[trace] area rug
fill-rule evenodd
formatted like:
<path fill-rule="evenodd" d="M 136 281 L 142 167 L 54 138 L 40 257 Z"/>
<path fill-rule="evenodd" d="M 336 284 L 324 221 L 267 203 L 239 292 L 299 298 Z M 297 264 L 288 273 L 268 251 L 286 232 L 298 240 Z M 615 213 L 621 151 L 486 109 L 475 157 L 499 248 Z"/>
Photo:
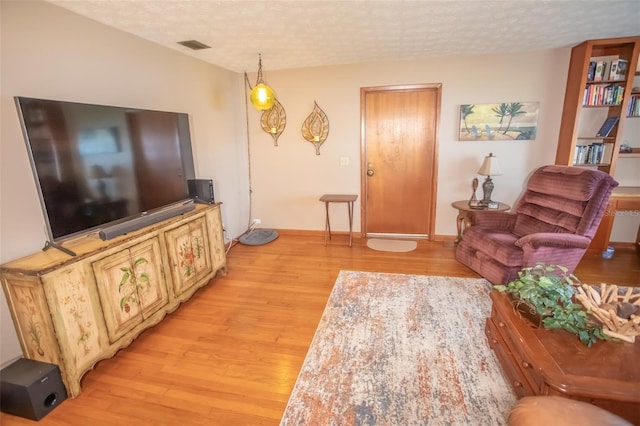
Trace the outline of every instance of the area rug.
<path fill-rule="evenodd" d="M 282 418 L 280 425 L 497 425 L 506 424 L 506 416 L 516 399 L 486 341 L 483 324 L 490 313 L 489 284 L 486 280 L 428 276 L 340 271 Z"/>
<path fill-rule="evenodd" d="M 415 250 L 417 246 L 417 242 L 412 240 L 403 240 L 385 239 L 371 238 L 367 240 L 367 246 L 372 249 L 377 251 L 400 252 L 409 252 Z"/>

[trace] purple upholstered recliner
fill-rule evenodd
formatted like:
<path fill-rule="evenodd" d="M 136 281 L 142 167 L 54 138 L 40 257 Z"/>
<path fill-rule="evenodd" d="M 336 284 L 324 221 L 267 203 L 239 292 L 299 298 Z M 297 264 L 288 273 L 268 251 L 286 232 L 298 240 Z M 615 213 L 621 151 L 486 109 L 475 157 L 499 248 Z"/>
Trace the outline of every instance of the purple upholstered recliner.
<path fill-rule="evenodd" d="M 589 246 L 603 215 L 612 191 L 618 184 L 612 177 L 603 172 L 584 168 L 554 165 L 542 167 L 534 171 L 527 184 L 526 190 L 511 212 L 473 211 L 470 226 L 465 229 L 456 252 L 456 258 L 495 285 L 506 284 L 516 278 L 520 269 L 540 263 L 563 265 L 572 273 Z"/>

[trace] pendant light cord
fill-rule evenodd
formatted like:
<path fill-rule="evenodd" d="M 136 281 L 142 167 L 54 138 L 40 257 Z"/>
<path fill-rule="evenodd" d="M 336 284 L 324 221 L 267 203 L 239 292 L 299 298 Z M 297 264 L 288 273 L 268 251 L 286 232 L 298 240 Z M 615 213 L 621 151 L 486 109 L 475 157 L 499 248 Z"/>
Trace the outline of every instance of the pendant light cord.
<path fill-rule="evenodd" d="M 263 80 L 262 65 L 261 59 L 261 55 L 259 52 L 259 64 L 257 76 L 257 81 L 256 85 L 262 83 L 264 84 Z"/>
<path fill-rule="evenodd" d="M 249 112 L 248 103 L 248 98 L 247 85 L 251 90 L 251 85 L 248 79 L 247 73 L 245 71 L 244 76 L 245 81 L 244 83 L 245 115 L 246 136 L 247 142 L 247 153 L 248 175 L 249 197 L 249 215 L 247 229 L 236 238 L 232 238 L 226 250 L 227 255 L 231 248 L 236 244 L 240 242 L 239 238 L 252 231 L 252 223 L 251 219 L 252 213 L 252 186 L 251 163 L 251 155 L 250 138 L 249 125 L 248 110 Z"/>
<path fill-rule="evenodd" d="M 251 91 L 252 89 L 251 84 L 250 84 L 247 73 L 245 71 L 244 76 L 245 80 L 244 89 L 245 94 L 244 98 L 245 102 L 245 123 L 247 143 L 247 151 L 248 173 L 249 197 L 249 215 L 247 229 L 243 234 L 247 233 L 251 230 L 252 222 L 252 186 L 251 161 L 251 155 L 250 136 L 249 125 L 248 110 L 249 112 L 248 103 L 248 96 L 247 85 Z"/>

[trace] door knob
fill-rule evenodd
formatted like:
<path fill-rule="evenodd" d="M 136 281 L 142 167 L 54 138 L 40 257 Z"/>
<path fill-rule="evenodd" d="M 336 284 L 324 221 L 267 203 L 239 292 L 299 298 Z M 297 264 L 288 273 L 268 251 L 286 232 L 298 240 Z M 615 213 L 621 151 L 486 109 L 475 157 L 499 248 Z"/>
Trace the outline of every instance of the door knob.
<path fill-rule="evenodd" d="M 375 173 L 373 169 L 368 169 L 366 173 L 367 173 L 368 176 L 373 176 Z"/>

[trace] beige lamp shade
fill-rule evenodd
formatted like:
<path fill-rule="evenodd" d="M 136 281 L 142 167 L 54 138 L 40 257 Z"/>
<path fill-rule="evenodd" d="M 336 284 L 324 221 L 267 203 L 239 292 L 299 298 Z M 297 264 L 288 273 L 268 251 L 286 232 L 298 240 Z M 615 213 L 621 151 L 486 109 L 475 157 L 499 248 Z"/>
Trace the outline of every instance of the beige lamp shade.
<path fill-rule="evenodd" d="M 485 157 L 482 165 L 478 172 L 479 175 L 488 176 L 496 176 L 501 175 L 501 171 L 496 157 L 491 153 Z"/>

